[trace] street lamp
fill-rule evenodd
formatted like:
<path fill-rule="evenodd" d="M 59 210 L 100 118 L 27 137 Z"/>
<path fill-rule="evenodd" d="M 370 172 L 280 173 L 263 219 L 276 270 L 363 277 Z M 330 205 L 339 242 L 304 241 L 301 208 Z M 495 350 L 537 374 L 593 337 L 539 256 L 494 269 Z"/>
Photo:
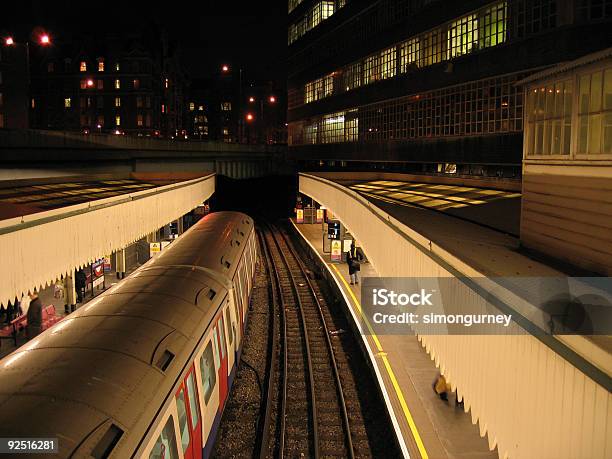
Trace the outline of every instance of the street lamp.
<path fill-rule="evenodd" d="M 252 121 L 254 118 L 254 116 L 250 113 L 249 112 L 246 116 L 247 121 Z"/>
<path fill-rule="evenodd" d="M 86 83 L 87 87 L 93 87 L 94 83 L 92 79 L 88 79 Z"/>
<path fill-rule="evenodd" d="M 223 71 L 221 72 L 227 73 L 229 70 L 229 66 L 224 64 L 221 69 Z"/>
<path fill-rule="evenodd" d="M 13 38 L 11 37 L 6 37 L 5 40 L 5 45 L 10 46 L 14 45 L 15 43 Z"/>
<path fill-rule="evenodd" d="M 274 97 L 273 95 L 269 97 L 269 102 L 271 103 L 275 103 L 276 101 L 275 95 Z"/>
<path fill-rule="evenodd" d="M 255 98 L 251 96 L 250 98 L 249 96 L 249 102 L 252 103 L 255 101 Z"/>
<path fill-rule="evenodd" d="M 45 45 L 49 45 L 50 43 L 50 38 L 48 34 L 44 33 L 39 38 L 40 44 Z"/>

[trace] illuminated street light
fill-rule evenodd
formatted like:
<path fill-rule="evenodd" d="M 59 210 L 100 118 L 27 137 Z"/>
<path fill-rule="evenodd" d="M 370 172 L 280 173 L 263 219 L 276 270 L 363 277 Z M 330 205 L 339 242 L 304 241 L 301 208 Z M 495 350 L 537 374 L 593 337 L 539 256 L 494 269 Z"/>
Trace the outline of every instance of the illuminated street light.
<path fill-rule="evenodd" d="M 89 87 L 93 87 L 94 83 L 92 79 L 88 79 L 86 83 L 87 86 Z"/>
<path fill-rule="evenodd" d="M 246 116 L 247 121 L 252 121 L 254 118 L 254 116 L 250 113 L 249 112 Z"/>
<path fill-rule="evenodd" d="M 276 100 L 275 96 L 270 96 L 269 98 L 269 102 L 271 103 L 275 103 L 276 101 Z"/>
<path fill-rule="evenodd" d="M 47 45 L 50 44 L 50 38 L 48 34 L 42 34 L 39 39 L 41 44 L 43 45 Z"/>
<path fill-rule="evenodd" d="M 5 40 L 5 45 L 10 46 L 14 45 L 14 39 L 11 37 L 7 37 Z"/>
<path fill-rule="evenodd" d="M 224 72 L 228 72 L 229 70 L 229 69 L 228 65 L 225 65 L 225 63 L 222 67 L 222 71 Z"/>
<path fill-rule="evenodd" d="M 252 103 L 255 101 L 255 98 L 251 96 L 250 98 L 249 96 L 249 102 Z"/>

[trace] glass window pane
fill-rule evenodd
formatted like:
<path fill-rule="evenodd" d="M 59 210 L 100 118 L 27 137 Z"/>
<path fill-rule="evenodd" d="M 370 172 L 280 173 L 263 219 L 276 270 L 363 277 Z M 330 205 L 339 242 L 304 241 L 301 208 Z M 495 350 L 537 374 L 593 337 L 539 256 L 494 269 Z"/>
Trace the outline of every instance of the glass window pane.
<path fill-rule="evenodd" d="M 604 110 L 608 110 L 612 109 L 612 69 L 610 69 L 605 71 L 604 78 L 604 97 L 603 95 L 604 103 Z"/>
<path fill-rule="evenodd" d="M 564 116 L 571 117 L 573 100 L 572 101 L 573 93 L 573 83 L 571 80 L 565 82 L 564 89 Z"/>
<path fill-rule="evenodd" d="M 603 129 L 604 133 L 604 148 L 603 153 L 608 153 L 606 154 L 612 153 L 612 112 L 609 112 L 604 115 L 604 125 Z"/>
<path fill-rule="evenodd" d="M 571 138 L 571 125 L 569 122 L 564 124 L 563 131 L 563 145 L 561 153 L 564 154 L 568 154 L 570 153 L 571 143 L 570 144 Z"/>
<path fill-rule="evenodd" d="M 590 83 L 590 75 L 585 75 L 580 77 L 579 84 L 579 107 L 580 113 L 587 113 L 589 110 L 589 105 Z"/>
<path fill-rule="evenodd" d="M 211 395 L 216 383 L 216 371 L 213 359 L 213 354 L 211 342 L 209 341 L 200 359 L 200 367 L 205 403 L 207 404 L 210 399 Z"/>
<path fill-rule="evenodd" d="M 601 108 L 601 101 L 602 79 L 602 72 L 597 72 L 592 75 L 591 81 L 590 94 L 590 106 L 589 108 L 591 112 L 599 111 Z"/>
<path fill-rule="evenodd" d="M 578 152 L 583 154 L 587 152 L 587 145 L 588 123 L 588 118 L 585 114 L 579 117 L 579 122 L 578 145 Z"/>
<path fill-rule="evenodd" d="M 195 387 L 194 373 L 192 371 L 187 379 L 187 387 L 191 417 L 192 427 L 196 427 L 198 423 L 199 419 L 198 407 L 197 402 L 197 393 Z"/>
<path fill-rule="evenodd" d="M 188 448 L 190 441 L 190 428 L 188 424 L 187 418 L 187 414 L 186 410 L 184 389 L 181 389 L 176 399 L 178 415 L 179 426 L 179 430 L 181 435 L 181 441 L 183 452 Z"/>
<path fill-rule="evenodd" d="M 178 455 L 173 418 L 174 417 L 170 416 L 158 438 L 149 456 L 149 459 L 178 459 Z"/>
<path fill-rule="evenodd" d="M 588 152 L 590 154 L 597 154 L 601 152 L 601 114 L 597 114 L 589 116 L 589 129 Z"/>

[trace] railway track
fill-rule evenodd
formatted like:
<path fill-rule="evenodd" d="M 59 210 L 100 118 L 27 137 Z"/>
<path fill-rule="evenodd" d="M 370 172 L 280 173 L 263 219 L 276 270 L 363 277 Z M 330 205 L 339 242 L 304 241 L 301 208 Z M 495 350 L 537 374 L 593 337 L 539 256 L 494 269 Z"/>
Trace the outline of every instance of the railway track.
<path fill-rule="evenodd" d="M 271 389 L 265 415 L 264 431 L 260 457 L 355 457 L 352 432 L 338 366 L 324 312 L 327 307 L 321 294 L 308 276 L 307 271 L 296 252 L 283 233 L 270 224 L 263 231 L 264 251 L 271 274 L 272 289 L 280 312 L 280 339 L 275 345 L 279 365 L 269 376 L 270 389 L 276 383 L 277 392 L 275 398 Z M 271 435 L 276 436 L 276 441 L 272 441 Z"/>

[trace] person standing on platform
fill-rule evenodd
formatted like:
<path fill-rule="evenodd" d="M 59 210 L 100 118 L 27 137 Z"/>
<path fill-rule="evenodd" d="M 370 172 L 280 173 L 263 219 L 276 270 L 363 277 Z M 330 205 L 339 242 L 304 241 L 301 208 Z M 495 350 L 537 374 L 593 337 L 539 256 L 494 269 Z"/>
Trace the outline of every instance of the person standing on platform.
<path fill-rule="evenodd" d="M 30 294 L 30 303 L 27 314 L 27 336 L 29 340 L 41 333 L 42 329 L 42 312 L 43 306 L 41 301 L 35 289 L 34 292 Z"/>
<path fill-rule="evenodd" d="M 77 296 L 77 302 L 82 303 L 84 299 L 84 295 L 86 286 L 87 277 L 83 269 L 81 269 L 75 273 L 75 284 Z"/>
<path fill-rule="evenodd" d="M 356 258 L 352 257 L 350 252 L 347 252 L 346 257 L 349 271 L 350 279 L 350 285 L 359 284 L 358 274 L 360 267 L 359 263 Z"/>

